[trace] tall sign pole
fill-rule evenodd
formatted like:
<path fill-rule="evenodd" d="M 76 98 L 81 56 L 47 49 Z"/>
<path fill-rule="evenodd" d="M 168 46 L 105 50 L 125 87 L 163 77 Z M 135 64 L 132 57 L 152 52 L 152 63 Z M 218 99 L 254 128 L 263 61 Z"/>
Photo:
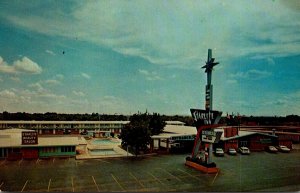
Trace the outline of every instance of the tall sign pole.
<path fill-rule="evenodd" d="M 212 102 L 213 88 L 211 83 L 213 67 L 218 64 L 218 62 L 214 62 L 215 58 L 212 58 L 212 50 L 208 48 L 208 58 L 205 66 L 201 67 L 205 69 L 205 73 L 207 73 L 207 83 L 205 93 L 205 109 L 190 109 L 197 131 L 197 134 L 194 143 L 194 145 L 191 156 L 186 158 L 186 162 L 185 164 L 198 170 L 202 171 L 206 173 L 216 173 L 220 170 L 216 166 L 216 164 L 212 162 L 212 144 L 217 143 L 220 139 L 223 132 L 212 129 L 219 127 L 218 123 L 221 117 L 222 112 L 218 111 L 212 110 Z M 203 158 L 203 151 L 199 152 L 200 147 L 202 142 L 209 143 L 209 148 L 208 157 L 204 156 Z"/>
<path fill-rule="evenodd" d="M 207 60 L 206 65 L 201 68 L 205 68 L 205 72 L 207 73 L 207 83 L 205 93 L 205 108 L 208 112 L 212 111 L 213 97 L 213 85 L 211 84 L 212 74 L 213 67 L 218 64 L 220 63 L 218 62 L 214 62 L 215 58 L 212 58 L 212 50 L 210 49 L 208 49 L 208 56 Z M 208 165 L 210 163 L 212 163 L 212 143 L 209 143 L 208 161 Z"/>

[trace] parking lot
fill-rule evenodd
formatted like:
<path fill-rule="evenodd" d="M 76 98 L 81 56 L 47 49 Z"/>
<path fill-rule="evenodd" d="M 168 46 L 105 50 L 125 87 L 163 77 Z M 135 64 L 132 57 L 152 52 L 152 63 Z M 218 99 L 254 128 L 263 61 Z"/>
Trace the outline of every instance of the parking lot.
<path fill-rule="evenodd" d="M 91 191 L 89 192 L 132 191 L 206 191 L 300 191 L 300 150 L 294 150 L 289 153 L 281 153 L 273 154 L 265 152 L 252 152 L 251 155 L 241 155 L 231 156 L 226 154 L 225 157 L 214 157 L 214 161 L 221 170 L 218 174 L 205 174 L 184 165 L 186 155 L 161 155 L 145 157 L 141 157 L 82 160 L 76 160 L 73 158 L 53 158 L 45 160 L 30 160 L 10 161 L 0 160 L 0 189 L 3 191 L 16 191 L 27 192 L 25 191 L 52 192 L 57 191 L 74 192 Z"/>

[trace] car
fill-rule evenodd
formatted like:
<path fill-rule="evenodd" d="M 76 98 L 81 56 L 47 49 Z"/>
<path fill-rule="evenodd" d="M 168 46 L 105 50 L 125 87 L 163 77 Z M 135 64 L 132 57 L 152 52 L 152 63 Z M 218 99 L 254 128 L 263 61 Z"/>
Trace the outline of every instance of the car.
<path fill-rule="evenodd" d="M 290 149 L 287 147 L 283 145 L 280 145 L 276 147 L 279 151 L 288 153 L 289 151 L 290 153 Z"/>
<path fill-rule="evenodd" d="M 222 148 L 216 148 L 215 153 L 216 156 L 224 156 L 224 152 Z"/>
<path fill-rule="evenodd" d="M 267 151 L 271 153 L 276 153 L 279 151 L 273 146 L 269 146 L 266 148 L 266 152 Z"/>
<path fill-rule="evenodd" d="M 233 148 L 229 148 L 228 153 L 230 155 L 236 155 L 237 153 L 235 149 Z"/>
<path fill-rule="evenodd" d="M 244 147 L 240 147 L 239 150 L 239 152 L 244 155 L 249 155 L 250 154 L 250 150 L 246 147 L 242 146 Z"/>

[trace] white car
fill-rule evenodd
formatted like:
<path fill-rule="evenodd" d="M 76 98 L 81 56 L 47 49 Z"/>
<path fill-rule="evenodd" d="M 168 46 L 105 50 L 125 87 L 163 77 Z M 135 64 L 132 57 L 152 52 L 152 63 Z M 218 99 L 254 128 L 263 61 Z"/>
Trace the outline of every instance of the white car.
<path fill-rule="evenodd" d="M 290 149 L 287 147 L 282 145 L 278 145 L 280 146 L 276 147 L 279 151 L 284 152 L 290 152 Z"/>
<path fill-rule="evenodd" d="M 230 148 L 229 147 L 228 154 L 232 155 L 236 155 L 237 153 L 235 149 L 234 148 Z"/>
<path fill-rule="evenodd" d="M 240 146 L 239 151 L 241 154 L 245 154 L 249 155 L 250 154 L 250 150 L 246 147 L 241 147 Z"/>
<path fill-rule="evenodd" d="M 216 156 L 224 156 L 224 152 L 222 148 L 216 148 L 215 153 Z"/>
<path fill-rule="evenodd" d="M 273 146 L 268 146 L 266 150 L 271 153 L 276 153 L 279 151 Z"/>

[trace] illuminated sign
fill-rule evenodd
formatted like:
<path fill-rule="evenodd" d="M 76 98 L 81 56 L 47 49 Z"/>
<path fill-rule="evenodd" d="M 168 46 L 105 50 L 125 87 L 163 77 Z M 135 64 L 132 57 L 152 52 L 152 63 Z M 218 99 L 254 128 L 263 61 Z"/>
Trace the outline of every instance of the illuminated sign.
<path fill-rule="evenodd" d="M 22 134 L 22 145 L 38 144 L 38 137 L 37 132 L 29 131 L 30 132 L 26 131 L 27 132 L 23 131 Z"/>
<path fill-rule="evenodd" d="M 222 112 L 218 111 L 212 111 L 196 109 L 190 109 L 192 116 L 196 124 L 197 129 L 200 126 L 206 125 L 217 124 L 219 121 L 221 117 Z"/>
<path fill-rule="evenodd" d="M 201 138 L 203 142 L 216 143 L 218 143 L 220 139 L 223 132 L 221 131 L 207 130 L 203 130 L 202 132 L 202 136 Z"/>

